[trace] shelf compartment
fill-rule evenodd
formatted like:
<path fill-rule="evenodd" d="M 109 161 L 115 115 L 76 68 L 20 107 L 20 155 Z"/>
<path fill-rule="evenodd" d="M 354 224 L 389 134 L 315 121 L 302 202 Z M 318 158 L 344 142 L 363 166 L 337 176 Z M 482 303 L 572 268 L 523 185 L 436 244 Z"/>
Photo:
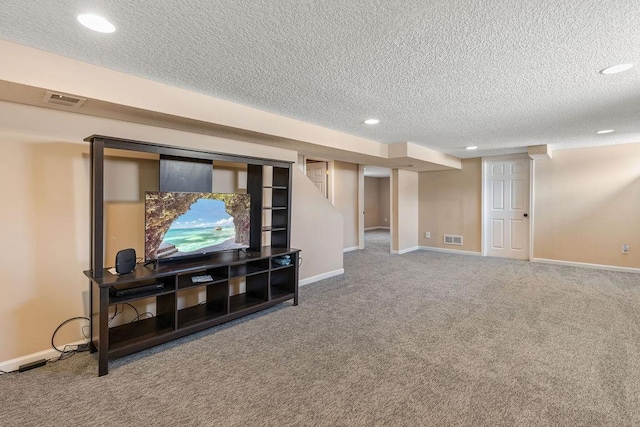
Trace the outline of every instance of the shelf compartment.
<path fill-rule="evenodd" d="M 286 210 L 279 210 L 275 211 L 272 211 L 271 218 L 271 224 L 272 228 L 281 228 L 286 229 L 289 223 L 289 212 Z"/>
<path fill-rule="evenodd" d="M 274 247 L 281 247 L 283 248 L 287 246 L 288 238 L 288 234 L 286 229 L 275 229 L 277 230 L 272 230 L 271 239 L 271 246 Z"/>
<path fill-rule="evenodd" d="M 178 311 L 178 329 L 209 321 L 213 319 L 221 317 L 227 314 L 226 309 L 226 304 L 219 301 L 214 301 L 214 302 L 202 304 L 186 308 Z"/>
<path fill-rule="evenodd" d="M 277 286 L 272 286 L 271 289 L 271 300 L 278 299 L 285 297 L 289 297 L 293 298 L 294 296 L 294 292 L 290 291 L 289 289 L 285 289 Z"/>
<path fill-rule="evenodd" d="M 187 274 L 183 274 L 178 276 L 178 289 L 183 289 L 200 286 L 204 286 L 223 282 L 227 280 L 229 275 L 229 271 L 227 266 L 223 266 L 225 267 L 220 267 L 194 272 Z M 197 276 L 202 276 L 207 275 L 211 276 L 212 280 L 211 281 L 194 283 L 191 278 Z"/>
<path fill-rule="evenodd" d="M 289 192 L 283 189 L 282 190 L 276 189 L 275 188 L 272 192 L 271 206 L 286 207 L 288 207 L 289 203 Z"/>
<path fill-rule="evenodd" d="M 113 285 L 109 287 L 110 291 L 109 301 L 109 305 L 113 305 L 147 298 L 175 292 L 175 281 L 173 277 L 162 280 L 156 280 L 152 279 L 125 285 Z M 161 289 L 153 289 L 146 291 L 138 291 L 127 295 L 115 296 L 115 292 L 120 290 L 124 291 L 137 289 L 143 287 L 156 284 L 161 284 L 165 287 Z"/>
<path fill-rule="evenodd" d="M 120 350 L 128 346 L 132 346 L 137 345 L 142 342 L 156 338 L 174 331 L 173 322 L 166 316 L 156 316 L 150 318 L 109 328 L 109 351 L 113 351 Z"/>
<path fill-rule="evenodd" d="M 251 261 L 244 264 L 235 265 L 231 266 L 230 271 L 230 278 L 237 277 L 248 276 L 261 273 L 268 271 L 269 267 L 269 259 L 260 259 L 262 260 Z"/>
<path fill-rule="evenodd" d="M 278 269 L 274 269 L 271 271 L 270 290 L 270 299 L 280 298 L 286 295 L 293 295 L 295 292 L 295 273 L 294 264 L 296 261 L 296 257 L 292 255 L 292 264 Z"/>
<path fill-rule="evenodd" d="M 264 205 L 263 210 L 286 210 L 289 209 L 285 206 L 265 206 Z"/>
<path fill-rule="evenodd" d="M 290 184 L 290 169 L 276 166 L 273 166 L 272 171 L 272 184 L 275 186 L 281 186 L 287 188 Z"/>
<path fill-rule="evenodd" d="M 271 272 L 276 271 L 281 269 L 292 268 L 294 267 L 293 260 L 294 259 L 292 259 L 290 264 L 286 265 L 281 265 L 274 262 L 272 262 Z"/>
<path fill-rule="evenodd" d="M 246 294 L 241 294 L 232 296 L 229 300 L 230 304 L 230 313 L 233 313 L 248 309 L 252 307 L 257 306 L 266 302 L 266 299 L 258 298 L 253 297 Z"/>

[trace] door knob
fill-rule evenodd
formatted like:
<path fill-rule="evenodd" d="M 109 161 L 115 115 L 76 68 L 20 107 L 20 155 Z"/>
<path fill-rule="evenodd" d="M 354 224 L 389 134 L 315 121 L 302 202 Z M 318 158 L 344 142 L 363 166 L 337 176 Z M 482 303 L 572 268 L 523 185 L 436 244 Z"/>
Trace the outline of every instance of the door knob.
<path fill-rule="evenodd" d="M 525 218 L 528 217 L 528 213 L 524 213 L 524 215 L 523 215 Z"/>

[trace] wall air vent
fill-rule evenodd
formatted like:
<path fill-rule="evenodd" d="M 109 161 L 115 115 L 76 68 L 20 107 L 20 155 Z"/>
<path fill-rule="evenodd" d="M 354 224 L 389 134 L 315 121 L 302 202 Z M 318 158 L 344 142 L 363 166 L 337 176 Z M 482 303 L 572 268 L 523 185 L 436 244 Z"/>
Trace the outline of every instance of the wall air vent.
<path fill-rule="evenodd" d="M 61 106 L 77 109 L 86 101 L 86 99 L 71 95 L 64 94 L 47 91 L 43 99 L 43 103 L 47 104 L 51 104 Z"/>
<path fill-rule="evenodd" d="M 463 244 L 463 236 L 457 235 L 449 235 L 445 234 L 444 237 L 444 244 L 455 245 L 462 246 Z"/>

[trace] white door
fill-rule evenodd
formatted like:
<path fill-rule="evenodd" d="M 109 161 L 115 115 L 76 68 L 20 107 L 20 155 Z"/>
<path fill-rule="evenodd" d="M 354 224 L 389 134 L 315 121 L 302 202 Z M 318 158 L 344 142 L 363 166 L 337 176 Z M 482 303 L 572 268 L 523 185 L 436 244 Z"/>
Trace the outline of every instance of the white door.
<path fill-rule="evenodd" d="M 327 189 L 326 185 L 327 179 L 327 162 L 312 162 L 308 161 L 306 164 L 306 174 L 310 180 L 314 183 L 321 193 L 327 198 Z"/>
<path fill-rule="evenodd" d="M 530 178 L 530 159 L 526 156 L 506 157 L 486 158 L 484 166 L 484 231 L 485 255 L 525 260 L 529 260 L 529 232 Z"/>

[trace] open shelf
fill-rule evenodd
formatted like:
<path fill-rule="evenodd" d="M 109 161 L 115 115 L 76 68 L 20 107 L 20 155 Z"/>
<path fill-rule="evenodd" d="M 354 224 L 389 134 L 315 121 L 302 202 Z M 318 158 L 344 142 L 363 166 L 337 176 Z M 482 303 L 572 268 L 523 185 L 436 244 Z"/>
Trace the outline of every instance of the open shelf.
<path fill-rule="evenodd" d="M 230 313 L 241 311 L 267 302 L 266 299 L 257 298 L 250 296 L 246 294 L 238 294 L 230 297 L 229 301 L 230 305 Z"/>
<path fill-rule="evenodd" d="M 275 299 L 287 296 L 291 296 L 292 297 L 294 293 L 290 290 L 282 288 L 278 286 L 272 286 L 271 289 L 271 299 Z"/>
<path fill-rule="evenodd" d="M 228 278 L 228 267 L 224 267 L 214 268 L 195 272 L 191 272 L 188 274 L 182 274 L 178 275 L 178 288 L 179 290 L 195 287 L 208 285 L 225 282 Z M 211 276 L 212 280 L 204 282 L 193 282 L 193 278 L 199 276 L 204 276 L 206 275 Z"/>
<path fill-rule="evenodd" d="M 178 329 L 205 322 L 213 319 L 221 317 L 227 314 L 223 304 L 207 303 L 183 309 L 178 311 Z"/>
<path fill-rule="evenodd" d="M 294 268 L 293 261 L 291 262 L 293 263 L 286 265 L 281 265 L 274 262 L 270 263 L 272 264 L 271 270 L 273 271 L 282 270 L 280 269 Z"/>
<path fill-rule="evenodd" d="M 163 317 L 158 316 L 109 328 L 109 350 L 118 350 L 126 347 L 135 345 L 141 341 L 155 338 L 174 331 L 173 325 Z"/>
<path fill-rule="evenodd" d="M 120 296 L 110 296 L 109 301 L 109 305 L 114 305 L 123 303 L 127 302 L 131 302 L 152 297 L 156 297 L 165 295 L 170 294 L 175 292 L 173 288 L 168 289 L 165 287 L 164 289 L 137 293 L 128 295 Z"/>
<path fill-rule="evenodd" d="M 257 261 L 248 262 L 244 264 L 236 265 L 231 266 L 230 271 L 230 277 L 232 278 L 252 275 L 266 272 L 269 268 L 268 260 L 261 260 Z"/>

